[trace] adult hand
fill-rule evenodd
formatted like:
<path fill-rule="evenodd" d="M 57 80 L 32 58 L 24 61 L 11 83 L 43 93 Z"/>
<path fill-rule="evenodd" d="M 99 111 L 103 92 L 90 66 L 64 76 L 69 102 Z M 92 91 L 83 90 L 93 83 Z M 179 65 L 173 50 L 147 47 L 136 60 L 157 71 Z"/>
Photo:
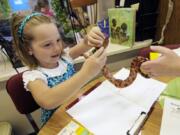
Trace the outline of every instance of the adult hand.
<path fill-rule="evenodd" d="M 146 73 L 150 75 L 151 77 L 162 76 L 179 76 L 180 74 L 180 58 L 176 53 L 169 49 L 161 46 L 151 46 L 151 50 L 157 52 L 161 54 L 161 55 L 158 59 L 145 62 L 141 65 L 141 70 Z"/>

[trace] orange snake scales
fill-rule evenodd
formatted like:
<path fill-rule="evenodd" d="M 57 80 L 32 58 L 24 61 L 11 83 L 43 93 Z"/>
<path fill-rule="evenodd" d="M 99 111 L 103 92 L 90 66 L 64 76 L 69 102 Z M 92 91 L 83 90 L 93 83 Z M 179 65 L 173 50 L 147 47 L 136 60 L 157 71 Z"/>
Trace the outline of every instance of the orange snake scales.
<path fill-rule="evenodd" d="M 106 79 L 108 80 L 117 87 L 119 88 L 123 88 L 128 86 L 132 84 L 135 79 L 136 79 L 138 71 L 142 76 L 146 77 L 144 78 L 149 78 L 149 76 L 148 75 L 143 73 L 140 69 L 141 64 L 146 61 L 148 61 L 148 58 L 143 57 L 139 56 L 138 56 L 134 58 L 131 63 L 130 72 L 129 76 L 124 80 L 114 78 L 112 74 L 110 72 L 106 64 L 105 66 L 104 66 L 102 70 L 102 72 Z M 109 41 L 108 38 L 106 38 L 103 43 L 103 46 L 106 47 L 107 47 Z M 94 52 L 97 49 L 99 48 L 95 48 Z"/>

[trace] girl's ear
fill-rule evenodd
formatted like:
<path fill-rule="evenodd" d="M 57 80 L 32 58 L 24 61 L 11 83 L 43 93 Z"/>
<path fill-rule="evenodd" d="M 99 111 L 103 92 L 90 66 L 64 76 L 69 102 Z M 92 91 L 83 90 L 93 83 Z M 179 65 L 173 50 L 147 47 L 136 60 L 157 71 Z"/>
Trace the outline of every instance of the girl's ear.
<path fill-rule="evenodd" d="M 29 55 L 33 55 L 32 48 L 30 46 L 28 49 L 28 53 Z"/>
<path fill-rule="evenodd" d="M 28 55 L 32 55 L 33 54 L 32 51 L 27 52 L 30 54 Z"/>

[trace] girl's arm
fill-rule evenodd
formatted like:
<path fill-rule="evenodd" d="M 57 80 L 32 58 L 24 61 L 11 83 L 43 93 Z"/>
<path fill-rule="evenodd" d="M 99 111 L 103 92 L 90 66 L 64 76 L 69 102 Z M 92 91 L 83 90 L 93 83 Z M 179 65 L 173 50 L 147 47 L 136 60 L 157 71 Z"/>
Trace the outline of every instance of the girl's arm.
<path fill-rule="evenodd" d="M 99 27 L 93 27 L 89 33 L 87 35 L 83 41 L 82 41 L 78 44 L 71 48 L 70 47 L 69 55 L 74 59 L 78 57 L 89 50 L 90 48 L 95 47 L 101 47 L 102 44 L 104 39 L 105 39 L 104 34 L 100 31 Z"/>
<path fill-rule="evenodd" d="M 27 87 L 31 92 L 34 98 L 38 104 L 42 107 L 46 109 L 52 109 L 57 107 L 62 104 L 79 91 L 79 89 L 94 77 L 98 74 L 104 65 L 106 61 L 106 54 L 103 47 L 98 50 L 91 56 L 86 60 L 82 67 L 80 71 L 78 72 L 73 76 L 69 79 L 51 88 L 48 87 L 42 80 L 38 79 L 34 81 L 29 82 L 27 86 Z"/>

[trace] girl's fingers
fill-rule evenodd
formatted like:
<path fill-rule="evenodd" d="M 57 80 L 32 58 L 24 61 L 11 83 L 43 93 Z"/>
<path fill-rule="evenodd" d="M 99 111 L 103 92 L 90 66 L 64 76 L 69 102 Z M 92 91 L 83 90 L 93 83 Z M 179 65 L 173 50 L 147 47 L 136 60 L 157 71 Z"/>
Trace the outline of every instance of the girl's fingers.
<path fill-rule="evenodd" d="M 99 44 L 94 44 L 90 42 L 88 42 L 88 45 L 92 47 L 96 47 L 99 48 L 103 45 Z"/>
<path fill-rule="evenodd" d="M 95 35 L 97 35 L 103 39 L 105 39 L 105 38 L 104 34 L 100 31 L 95 33 L 97 34 Z"/>
<path fill-rule="evenodd" d="M 89 37 L 91 37 L 98 40 L 104 40 L 104 36 L 103 33 L 99 32 L 101 33 L 97 32 L 96 33 L 94 32 L 93 32 L 89 34 Z"/>
<path fill-rule="evenodd" d="M 102 45 L 103 41 L 101 38 L 101 40 L 95 39 L 91 37 L 88 38 L 88 44 L 90 45 L 94 45 L 92 46 L 97 45 Z"/>
<path fill-rule="evenodd" d="M 105 39 L 105 37 L 103 33 L 101 31 L 99 27 L 94 27 L 92 30 L 93 33 L 95 33 L 102 38 Z"/>
<path fill-rule="evenodd" d="M 100 57 L 101 55 L 104 51 L 104 47 L 102 47 L 98 49 L 92 56 L 96 57 Z"/>
<path fill-rule="evenodd" d="M 106 50 L 104 50 L 100 56 L 99 59 L 100 61 L 106 59 L 107 53 L 106 55 Z"/>

